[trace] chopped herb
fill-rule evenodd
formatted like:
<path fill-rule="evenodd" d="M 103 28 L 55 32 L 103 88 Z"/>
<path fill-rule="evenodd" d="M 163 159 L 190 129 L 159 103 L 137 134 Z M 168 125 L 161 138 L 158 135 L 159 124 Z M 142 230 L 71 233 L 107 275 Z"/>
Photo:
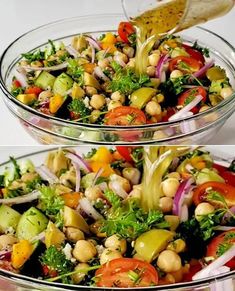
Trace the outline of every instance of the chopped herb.
<path fill-rule="evenodd" d="M 144 152 L 143 147 L 137 147 L 139 148 L 134 148 L 131 153 L 132 160 L 134 161 L 135 165 L 138 169 L 141 169 L 143 165 L 144 157 Z"/>
<path fill-rule="evenodd" d="M 95 185 L 98 185 L 105 182 L 108 182 L 108 178 L 104 177 L 98 177 L 96 181 Z"/>
<path fill-rule="evenodd" d="M 91 113 L 91 110 L 85 106 L 84 102 L 82 100 L 78 99 L 73 99 L 71 103 L 68 106 L 69 111 L 73 112 L 74 114 L 79 115 L 79 119 L 81 119 L 85 122 L 87 120 Z"/>
<path fill-rule="evenodd" d="M 5 187 L 5 181 L 4 183 L 5 177 L 4 175 L 0 175 L 0 187 L 3 188 Z"/>
<path fill-rule="evenodd" d="M 84 68 L 78 64 L 77 60 L 73 59 L 68 59 L 68 68 L 67 73 L 72 77 L 81 85 L 83 84 Z"/>
<path fill-rule="evenodd" d="M 42 60 L 44 60 L 45 56 L 45 53 L 40 50 L 30 53 L 26 53 L 22 54 L 22 58 L 23 57 L 30 62 Z"/>
<path fill-rule="evenodd" d="M 228 171 L 235 172 L 235 160 L 233 160 L 228 169 L 230 170 Z"/>
<path fill-rule="evenodd" d="M 24 88 L 23 87 L 19 87 L 11 90 L 11 94 L 16 97 L 20 94 L 23 94 L 24 92 Z"/>
<path fill-rule="evenodd" d="M 14 157 L 10 157 L 10 161 L 13 165 L 14 169 L 14 180 L 16 180 L 20 178 L 21 176 L 21 171 L 19 166 L 15 158 Z"/>
<path fill-rule="evenodd" d="M 51 49 L 51 55 L 56 53 L 56 48 L 54 42 L 52 40 L 48 40 L 49 45 L 50 43 Z"/>
<path fill-rule="evenodd" d="M 95 148 L 93 148 L 85 155 L 84 156 L 85 159 L 89 159 L 93 157 L 97 151 L 97 149 Z"/>
<path fill-rule="evenodd" d="M 202 53 L 205 57 L 210 57 L 210 52 L 208 48 L 204 48 L 200 46 L 199 46 L 197 41 L 195 41 L 192 47 L 193 48 L 197 50 Z"/>

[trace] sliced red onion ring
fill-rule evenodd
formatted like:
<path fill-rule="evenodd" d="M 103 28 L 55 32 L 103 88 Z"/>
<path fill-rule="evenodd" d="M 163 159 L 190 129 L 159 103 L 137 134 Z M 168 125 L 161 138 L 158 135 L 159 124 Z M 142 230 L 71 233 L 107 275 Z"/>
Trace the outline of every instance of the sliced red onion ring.
<path fill-rule="evenodd" d="M 104 81 L 110 81 L 110 79 L 103 73 L 102 69 L 98 66 L 97 65 L 94 69 L 94 74 L 98 77 Z"/>
<path fill-rule="evenodd" d="M 80 55 L 76 49 L 75 49 L 70 45 L 68 46 L 65 47 L 65 48 L 68 53 L 75 58 L 75 59 L 79 57 Z"/>
<path fill-rule="evenodd" d="M 80 198 L 79 204 L 80 208 L 90 217 L 91 217 L 95 220 L 102 220 L 103 218 L 103 217 L 92 205 L 90 201 L 86 198 L 82 198 L 81 200 Z"/>
<path fill-rule="evenodd" d="M 186 194 L 190 191 L 191 187 L 191 186 L 194 182 L 194 178 L 192 177 L 182 182 L 179 187 L 175 195 L 173 205 L 173 214 L 178 216 L 180 217 L 180 221 L 184 221 L 188 219 L 188 208 L 186 212 L 187 205 L 183 205 Z"/>
<path fill-rule="evenodd" d="M 72 152 L 68 150 L 67 149 L 67 153 L 66 156 L 74 162 L 80 165 L 80 167 L 88 173 L 92 171 L 91 167 L 90 166 L 87 161 L 80 156 L 76 153 Z"/>
<path fill-rule="evenodd" d="M 164 55 L 160 57 L 158 64 L 156 64 L 156 70 L 155 74 L 156 78 L 159 78 L 161 82 L 164 82 L 166 79 L 166 74 L 164 70 L 164 65 L 169 59 L 169 55 L 167 54 L 168 55 Z"/>
<path fill-rule="evenodd" d="M 99 187 L 103 192 L 108 189 L 108 186 L 106 182 L 102 182 L 104 183 L 101 183 L 98 185 Z"/>
<path fill-rule="evenodd" d="M 126 199 L 128 196 L 127 192 L 122 188 L 118 181 L 111 181 L 109 184 L 109 186 L 111 189 L 112 190 L 120 197 L 123 199 Z"/>
<path fill-rule="evenodd" d="M 22 67 L 18 67 L 15 72 L 14 74 L 16 78 L 20 83 L 22 87 L 26 87 L 28 86 L 26 72 Z"/>
<path fill-rule="evenodd" d="M 91 52 L 92 56 L 91 59 L 91 63 L 94 63 L 95 61 L 95 56 L 96 54 L 95 49 L 91 44 L 90 46 L 92 51 Z"/>
<path fill-rule="evenodd" d="M 66 62 L 63 63 L 55 66 L 47 67 L 39 67 L 25 66 L 21 66 L 21 68 L 22 68 L 29 71 L 55 71 L 64 69 L 68 67 L 68 63 Z"/>
<path fill-rule="evenodd" d="M 92 46 L 99 51 L 100 49 L 101 51 L 101 48 L 98 42 L 92 37 L 88 35 L 85 35 L 87 41 L 89 42 L 90 46 Z"/>
<path fill-rule="evenodd" d="M 197 125 L 195 120 L 191 120 L 187 121 L 182 121 L 180 124 L 180 128 L 181 132 L 185 134 L 195 131 L 197 129 Z M 192 112 L 189 112 L 185 113 L 182 117 L 186 118 L 187 117 L 193 116 L 193 113 Z"/>
<path fill-rule="evenodd" d="M 232 247 L 221 256 L 216 259 L 206 267 L 194 275 L 192 279 L 195 280 L 203 279 L 210 276 L 211 272 L 212 272 L 223 266 L 235 256 L 235 245 L 232 246 Z"/>
<path fill-rule="evenodd" d="M 72 161 L 72 163 L 75 169 L 76 175 L 76 186 L 75 191 L 78 192 L 79 192 L 80 188 L 81 177 L 81 173 L 79 164 Z"/>
<path fill-rule="evenodd" d="M 35 191 L 32 192 L 28 194 L 21 196 L 12 198 L 0 199 L 0 204 L 21 204 L 33 201 L 38 199 L 41 194 L 40 191 L 35 190 Z"/>
<path fill-rule="evenodd" d="M 226 231 L 235 230 L 235 226 L 217 226 L 213 228 L 215 229 L 213 230 L 220 231 Z"/>
<path fill-rule="evenodd" d="M 119 55 L 115 55 L 113 59 L 115 59 L 113 60 L 121 66 L 124 67 L 126 66 L 126 63 L 117 56 Z"/>
<path fill-rule="evenodd" d="M 231 213 L 228 212 L 227 211 L 223 217 L 222 222 L 222 223 L 226 223 L 232 216 Z M 229 209 L 230 211 L 231 212 L 234 214 L 235 214 L 235 206 L 234 206 Z"/>
<path fill-rule="evenodd" d="M 57 176 L 48 169 L 45 165 L 41 165 L 40 167 L 36 167 L 35 170 L 40 176 L 42 179 L 49 182 L 49 184 L 52 184 L 59 183 L 59 180 Z"/>
<path fill-rule="evenodd" d="M 197 95 L 190 103 L 185 106 L 179 111 L 175 114 L 170 117 L 169 120 L 170 121 L 174 121 L 179 120 L 184 118 L 186 113 L 190 112 L 190 110 L 191 110 L 196 106 L 203 100 L 203 96 L 199 95 Z"/>
<path fill-rule="evenodd" d="M 100 177 L 104 170 L 103 168 L 100 168 L 97 172 L 92 183 L 92 187 L 94 187 L 96 183 L 98 178 Z"/>
<path fill-rule="evenodd" d="M 197 85 L 183 85 L 182 88 L 189 89 L 197 88 L 199 86 Z M 203 86 L 204 89 L 207 90 L 208 90 L 208 87 Z"/>
<path fill-rule="evenodd" d="M 208 69 L 214 65 L 214 61 L 213 59 L 211 60 L 207 63 L 198 71 L 193 74 L 193 76 L 197 78 L 201 76 L 205 73 L 206 73 Z"/>
<path fill-rule="evenodd" d="M 0 260 L 5 260 L 10 261 L 11 259 L 12 250 L 2 250 L 4 251 L 0 251 Z"/>
<path fill-rule="evenodd" d="M 31 239 L 30 240 L 31 242 L 35 242 L 40 240 L 40 241 L 44 242 L 45 238 L 45 231 L 42 232 L 35 236 Z"/>

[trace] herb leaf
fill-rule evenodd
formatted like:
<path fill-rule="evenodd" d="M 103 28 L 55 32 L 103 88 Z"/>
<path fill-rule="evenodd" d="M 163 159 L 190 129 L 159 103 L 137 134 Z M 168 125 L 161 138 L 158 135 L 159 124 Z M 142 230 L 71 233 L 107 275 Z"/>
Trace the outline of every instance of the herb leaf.
<path fill-rule="evenodd" d="M 91 112 L 91 110 L 85 106 L 84 102 L 82 100 L 78 99 L 73 99 L 71 103 L 68 106 L 69 111 L 70 111 L 76 114 L 77 115 L 79 115 L 79 119 L 81 119 L 85 122 L 90 114 Z"/>

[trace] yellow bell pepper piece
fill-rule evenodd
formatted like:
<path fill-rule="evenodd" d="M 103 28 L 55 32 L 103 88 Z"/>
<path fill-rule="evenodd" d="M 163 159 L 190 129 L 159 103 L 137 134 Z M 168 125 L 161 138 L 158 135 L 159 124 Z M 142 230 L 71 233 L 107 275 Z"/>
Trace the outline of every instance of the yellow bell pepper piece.
<path fill-rule="evenodd" d="M 20 94 L 15 98 L 21 102 L 27 105 L 29 105 L 33 103 L 33 102 L 37 100 L 37 98 L 36 94 Z"/>
<path fill-rule="evenodd" d="M 16 269 L 17 269 L 21 268 L 24 264 L 30 257 L 33 252 L 34 249 L 32 244 L 27 240 L 21 240 L 21 241 L 13 245 L 13 247 L 11 259 L 12 266 Z"/>
<path fill-rule="evenodd" d="M 62 105 L 64 101 L 64 97 L 58 94 L 50 98 L 49 109 L 52 114 L 55 114 L 59 109 Z"/>
<path fill-rule="evenodd" d="M 64 242 L 65 238 L 65 237 L 64 233 L 59 230 L 52 222 L 49 222 L 45 233 L 45 244 L 47 248 L 48 248 L 53 245 L 57 247 L 60 247 L 63 242 Z"/>
<path fill-rule="evenodd" d="M 113 52 L 117 51 L 117 49 L 115 45 L 114 44 L 106 43 L 102 43 L 102 45 L 101 45 L 103 50 L 107 50 L 108 53 L 115 53 Z"/>
<path fill-rule="evenodd" d="M 103 43 L 115 44 L 116 42 L 116 38 L 114 34 L 110 32 L 108 32 L 108 34 L 107 32 L 105 36 L 102 40 L 102 44 Z"/>
<path fill-rule="evenodd" d="M 109 164 L 109 163 L 113 162 L 113 156 L 109 150 L 105 147 L 100 147 L 92 157 L 91 159 L 92 161 L 101 162 Z"/>
<path fill-rule="evenodd" d="M 90 164 L 92 171 L 96 173 L 97 172 L 98 172 L 102 167 L 103 171 L 101 175 L 103 177 L 109 177 L 110 175 L 115 173 L 111 166 L 109 165 L 111 164 L 107 164 L 103 162 L 97 161 L 91 161 Z"/>

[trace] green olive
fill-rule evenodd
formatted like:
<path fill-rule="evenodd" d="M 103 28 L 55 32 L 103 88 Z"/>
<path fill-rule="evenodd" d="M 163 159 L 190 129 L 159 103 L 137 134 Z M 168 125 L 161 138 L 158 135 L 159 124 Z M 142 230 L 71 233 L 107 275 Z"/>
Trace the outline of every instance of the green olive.
<path fill-rule="evenodd" d="M 214 81 L 224 79 L 226 78 L 226 74 L 225 71 L 220 68 L 216 66 L 208 69 L 206 74 L 207 78 L 211 81 Z"/>
<path fill-rule="evenodd" d="M 216 106 L 218 104 L 222 101 L 223 101 L 223 99 L 220 95 L 214 94 L 209 94 L 209 99 L 212 106 Z"/>
<path fill-rule="evenodd" d="M 173 232 L 167 230 L 159 229 L 153 229 L 147 232 L 146 232 L 138 237 L 135 243 L 135 244 L 134 248 L 137 254 L 146 261 L 148 262 L 152 262 L 157 257 L 159 253 L 165 249 L 169 242 L 173 239 L 174 235 Z"/>
<path fill-rule="evenodd" d="M 144 87 L 134 91 L 131 95 L 131 99 L 130 97 L 131 102 L 131 106 L 135 107 L 140 109 L 144 107 L 147 102 L 151 100 L 153 96 L 155 96 L 157 92 L 156 89 L 145 87 Z"/>

